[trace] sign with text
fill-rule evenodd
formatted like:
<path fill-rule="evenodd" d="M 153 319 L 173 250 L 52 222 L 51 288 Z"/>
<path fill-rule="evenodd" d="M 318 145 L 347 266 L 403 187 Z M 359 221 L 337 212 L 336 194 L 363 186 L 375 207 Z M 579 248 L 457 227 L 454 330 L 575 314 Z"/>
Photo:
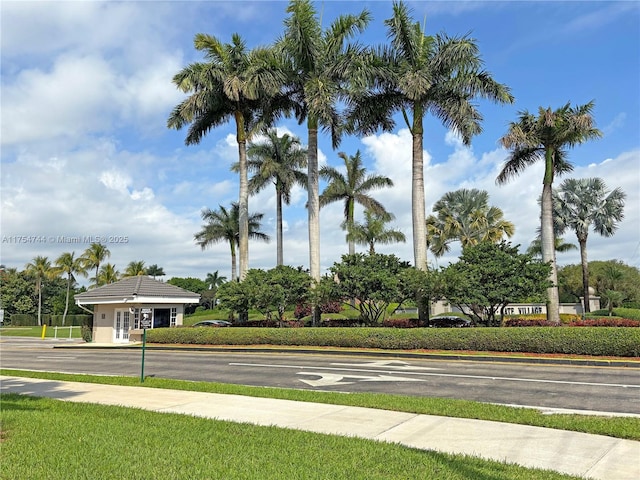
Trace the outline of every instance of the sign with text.
<path fill-rule="evenodd" d="M 141 316 L 140 321 L 140 328 L 144 329 L 151 328 L 152 326 L 152 309 L 150 308 L 142 308 L 140 312 Z"/>

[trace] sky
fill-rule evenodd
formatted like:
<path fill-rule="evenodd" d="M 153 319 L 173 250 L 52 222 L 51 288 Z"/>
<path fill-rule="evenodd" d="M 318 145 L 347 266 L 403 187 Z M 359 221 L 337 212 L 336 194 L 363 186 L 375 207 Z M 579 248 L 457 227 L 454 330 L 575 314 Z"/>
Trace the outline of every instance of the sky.
<path fill-rule="evenodd" d="M 99 2 L 18 1 L 4 0 L 0 3 L 1 53 L 0 115 L 1 159 L 0 264 L 21 270 L 38 254 L 53 261 L 64 252 L 82 253 L 92 241 L 102 241 L 111 251 L 110 261 L 121 273 L 132 260 L 162 267 L 167 276 L 205 278 L 208 272 L 231 278 L 230 249 L 224 242 L 202 250 L 193 240 L 202 227 L 201 210 L 229 205 L 238 199 L 238 177 L 229 168 L 238 159 L 233 122 L 212 130 L 197 146 L 185 146 L 186 131 L 167 129 L 168 113 L 185 97 L 172 82 L 172 76 L 189 63 L 205 60 L 192 44 L 196 33 L 208 33 L 227 43 L 237 31 L 251 48 L 271 44 L 282 34 L 287 2 L 162 1 Z M 511 106 L 479 101 L 483 130 L 467 148 L 432 116 L 425 119 L 424 164 L 427 216 L 443 193 L 463 188 L 487 190 L 491 200 L 516 227 L 511 242 L 524 250 L 537 235 L 543 164 L 535 164 L 507 184 L 497 187 L 495 180 L 509 154 L 498 142 L 521 111 L 595 102 L 594 118 L 604 137 L 573 148 L 568 152 L 575 171 L 555 179 L 556 188 L 566 178 L 601 177 L 610 189 L 620 187 L 627 195 L 624 218 L 614 236 L 605 239 L 592 231 L 588 240 L 589 260 L 617 260 L 640 268 L 640 4 L 636 2 L 453 1 L 449 2 L 406 2 L 429 35 L 470 36 L 476 40 L 486 68 L 498 82 L 508 85 L 516 100 Z M 371 192 L 396 218 L 389 226 L 405 232 L 407 243 L 375 247 L 379 253 L 391 253 L 413 263 L 411 216 L 411 136 L 400 117 L 395 131 L 364 137 L 345 137 L 335 152 L 327 135 L 320 134 L 319 163 L 341 167 L 338 151 L 353 155 L 360 149 L 368 173 L 389 176 L 395 186 Z M 295 187 L 290 205 L 284 207 L 284 263 L 309 268 L 306 191 Z M 376 45 L 388 42 L 384 22 L 393 13 L 391 1 L 315 1 L 325 27 L 339 15 L 369 9 L 374 19 L 357 41 Z M 264 213 L 262 231 L 271 236 L 271 243 L 249 242 L 249 268 L 269 269 L 276 265 L 274 189 L 266 189 L 249 200 L 250 213 Z M 321 269 L 324 274 L 348 249 L 342 229 L 343 205 L 336 203 L 321 209 Z M 290 133 L 307 144 L 306 130 L 290 118 L 277 124 L 279 133 Z M 461 250 L 455 243 L 450 253 L 437 259 L 428 254 L 430 265 L 442 267 L 457 260 Z M 578 250 L 557 255 L 558 265 L 579 264 Z M 568 232 L 564 239 L 577 244 L 575 234 Z M 362 220 L 362 209 L 356 209 L 356 220 Z"/>

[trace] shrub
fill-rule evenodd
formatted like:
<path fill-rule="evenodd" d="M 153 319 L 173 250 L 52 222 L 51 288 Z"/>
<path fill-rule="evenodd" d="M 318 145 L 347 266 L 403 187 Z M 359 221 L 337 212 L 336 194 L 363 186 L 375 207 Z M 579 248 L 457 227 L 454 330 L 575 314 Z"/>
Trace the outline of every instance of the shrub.
<path fill-rule="evenodd" d="M 383 321 L 383 327 L 400 328 L 415 328 L 419 327 L 419 319 L 413 318 L 399 318 L 395 317 L 393 318 L 387 319 Z"/>
<path fill-rule="evenodd" d="M 392 350 L 458 350 L 543 353 L 627 357 L 640 357 L 640 328 L 601 328 L 597 327 L 563 328 L 536 327 L 524 328 L 482 328 L 436 329 L 419 328 L 415 329 L 370 327 L 354 328 L 328 328 L 212 328 L 208 329 L 162 328 L 147 330 L 147 341 L 151 343 L 174 344 L 221 345 L 263 345 L 318 346 L 357 348 L 372 348 Z"/>
<path fill-rule="evenodd" d="M 85 324 L 81 326 L 81 334 L 82 338 L 85 342 L 90 343 L 92 340 L 92 330 L 90 326 Z"/>
<path fill-rule="evenodd" d="M 640 327 L 640 321 L 621 318 L 605 317 L 601 318 L 590 318 L 583 320 L 578 320 L 570 324 L 570 326 L 575 327 L 591 326 L 596 327 Z"/>
<path fill-rule="evenodd" d="M 320 313 L 340 313 L 342 308 L 341 307 L 341 303 L 337 301 L 327 302 L 320 305 Z M 298 319 L 311 315 L 311 304 L 297 304 L 294 313 L 294 317 Z"/>

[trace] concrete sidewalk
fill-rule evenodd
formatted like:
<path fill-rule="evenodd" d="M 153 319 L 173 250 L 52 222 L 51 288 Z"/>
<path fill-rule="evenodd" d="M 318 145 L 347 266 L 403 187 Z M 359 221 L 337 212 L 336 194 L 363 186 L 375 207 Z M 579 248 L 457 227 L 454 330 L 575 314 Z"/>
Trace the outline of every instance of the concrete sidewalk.
<path fill-rule="evenodd" d="M 5 393 L 17 393 L 69 401 L 133 407 L 152 411 L 185 414 L 214 419 L 281 427 L 321 433 L 354 436 L 388 442 L 394 442 L 415 448 L 470 455 L 517 464 L 528 467 L 547 469 L 588 478 L 608 480 L 640 480 L 640 442 L 559 430 L 495 422 L 413 414 L 365 408 L 209 393 L 105 385 L 3 376 L 0 379 L 0 392 Z"/>

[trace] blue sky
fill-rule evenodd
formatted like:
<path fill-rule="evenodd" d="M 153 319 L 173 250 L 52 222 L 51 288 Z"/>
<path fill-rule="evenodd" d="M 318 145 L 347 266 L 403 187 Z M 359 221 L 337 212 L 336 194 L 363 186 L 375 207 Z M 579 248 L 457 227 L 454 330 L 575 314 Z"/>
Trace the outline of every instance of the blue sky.
<path fill-rule="evenodd" d="M 228 42 L 235 31 L 241 34 L 250 48 L 271 43 L 281 34 L 287 2 L 62 2 L 2 1 L 1 8 L 1 264 L 21 269 L 38 254 L 54 259 L 65 251 L 83 252 L 89 239 L 106 238 L 112 262 L 121 272 L 132 259 L 162 266 L 167 275 L 204 278 L 209 271 L 230 277 L 229 246 L 220 243 L 202 252 L 192 239 L 201 226 L 200 210 L 228 205 L 238 197 L 238 178 L 228 170 L 237 157 L 233 123 L 212 131 L 198 146 L 184 146 L 185 131 L 167 130 L 166 118 L 183 96 L 171 83 L 172 76 L 185 65 L 203 58 L 193 47 L 193 35 L 203 32 Z M 621 187 L 627 194 L 625 218 L 615 236 L 605 239 L 592 232 L 588 242 L 590 260 L 617 259 L 640 268 L 640 5 L 636 2 L 408 2 L 417 21 L 426 22 L 426 34 L 471 35 L 478 43 L 486 67 L 499 82 L 509 85 L 516 100 L 512 106 L 498 106 L 482 101 L 483 131 L 468 148 L 430 116 L 425 123 L 425 169 L 427 214 L 444 193 L 461 188 L 487 189 L 491 200 L 517 228 L 511 241 L 526 248 L 536 235 L 539 215 L 537 199 L 541 191 L 542 165 L 536 165 L 503 187 L 494 183 L 507 154 L 497 142 L 520 111 L 595 101 L 594 117 L 605 136 L 569 151 L 576 170 L 563 178 L 602 177 L 610 188 Z M 410 137 L 400 118 L 397 130 L 364 138 L 346 137 L 336 152 L 325 135 L 320 138 L 320 162 L 339 166 L 338 150 L 352 155 L 360 149 L 369 172 L 391 176 L 396 186 L 374 194 L 397 217 L 393 225 L 411 238 Z M 292 266 L 308 266 L 306 191 L 294 190 L 292 204 L 285 208 L 285 261 Z M 387 42 L 383 21 L 392 14 L 390 1 L 316 1 L 325 26 L 339 14 L 369 8 L 374 19 L 359 41 L 374 44 Z M 272 268 L 275 264 L 275 198 L 269 189 L 250 199 L 250 211 L 264 213 L 263 231 L 273 236 L 269 244 L 250 242 L 250 268 Z M 325 271 L 348 250 L 340 227 L 343 205 L 335 204 L 321 210 L 321 266 Z M 377 249 L 413 261 L 411 242 Z M 306 144 L 306 132 L 291 119 L 278 124 L 279 131 L 297 135 Z M 579 263 L 579 254 L 575 252 L 558 255 L 558 264 Z M 429 262 L 443 266 L 456 259 L 460 250 L 454 247 L 449 255 Z M 79 243 L 65 242 L 66 237 L 79 238 Z M 570 232 L 566 239 L 578 243 Z"/>

